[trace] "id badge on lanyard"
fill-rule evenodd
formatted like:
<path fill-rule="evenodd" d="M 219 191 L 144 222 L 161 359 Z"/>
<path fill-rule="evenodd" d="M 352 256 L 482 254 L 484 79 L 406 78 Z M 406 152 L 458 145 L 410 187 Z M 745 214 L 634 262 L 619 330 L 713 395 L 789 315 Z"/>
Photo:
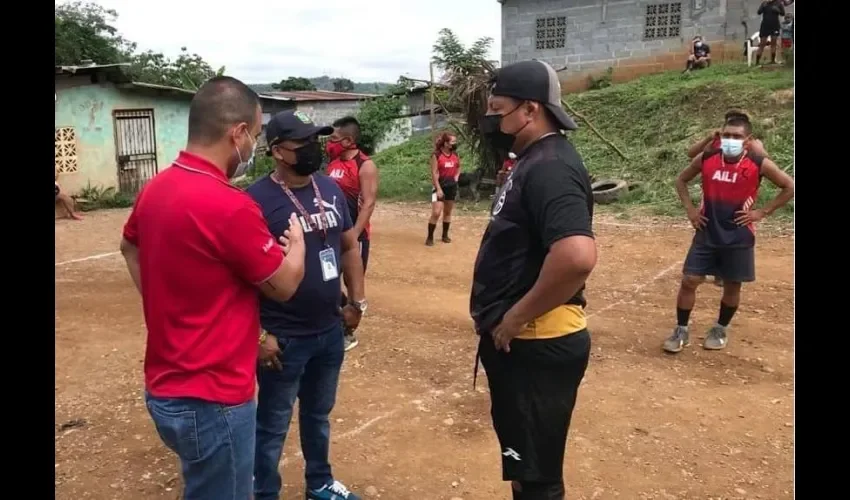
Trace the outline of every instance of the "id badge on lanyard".
<path fill-rule="evenodd" d="M 334 249 L 330 247 L 327 241 L 327 218 L 323 203 L 322 197 L 313 177 L 311 176 L 310 180 L 312 185 L 319 209 L 320 215 L 318 224 L 315 223 L 308 212 L 284 182 L 273 179 L 279 185 L 295 206 L 306 223 L 315 230 L 320 231 L 320 235 L 324 248 L 319 252 L 318 257 L 323 279 L 326 282 L 339 279 L 339 269 Z"/>

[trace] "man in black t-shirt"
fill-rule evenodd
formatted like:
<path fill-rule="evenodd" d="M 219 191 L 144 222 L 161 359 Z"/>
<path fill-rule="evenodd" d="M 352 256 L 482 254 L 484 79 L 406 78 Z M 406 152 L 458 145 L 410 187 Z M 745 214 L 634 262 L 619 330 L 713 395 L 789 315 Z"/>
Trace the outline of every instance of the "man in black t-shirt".
<path fill-rule="evenodd" d="M 711 50 L 709 45 L 698 35 L 692 41 L 691 49 L 687 60 L 685 72 L 688 72 L 694 69 L 701 69 L 710 65 L 711 57 Z"/>
<path fill-rule="evenodd" d="M 578 390 L 589 360 L 590 337 L 586 327 L 584 284 L 596 264 L 596 248 L 592 227 L 593 201 L 590 178 L 577 151 L 560 131 L 578 128 L 560 105 L 560 85 L 556 72 L 546 63 L 534 60 L 507 65 L 496 74 L 486 116 L 481 120 L 481 130 L 496 149 L 514 152 L 518 159 L 493 202 L 490 222 L 485 232 L 475 264 L 470 309 L 479 338 L 478 353 L 487 375 L 491 399 L 493 424 L 500 443 L 503 479 L 512 481 L 514 499 L 533 500 L 564 499 L 563 464 L 567 433 Z"/>
<path fill-rule="evenodd" d="M 776 58 L 777 45 L 781 29 L 780 21 L 785 15 L 784 0 L 763 0 L 758 9 L 757 14 L 761 15 L 762 19 L 759 31 L 759 46 L 756 53 L 756 64 L 759 64 L 764 50 L 769 40 L 771 47 L 771 64 L 776 64 Z"/>

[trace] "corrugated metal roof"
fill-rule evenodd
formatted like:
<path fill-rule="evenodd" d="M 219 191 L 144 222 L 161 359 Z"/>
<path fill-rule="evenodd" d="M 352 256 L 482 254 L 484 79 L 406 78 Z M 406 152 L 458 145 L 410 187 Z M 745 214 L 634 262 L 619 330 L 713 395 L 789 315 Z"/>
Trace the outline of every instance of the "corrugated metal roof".
<path fill-rule="evenodd" d="M 282 91 L 268 92 L 261 94 L 277 97 L 281 97 L 298 102 L 313 101 L 347 101 L 367 99 L 378 97 L 376 94 L 367 94 L 340 92 L 319 90 L 315 91 Z"/>
<path fill-rule="evenodd" d="M 130 63 L 119 63 L 102 65 L 93 64 L 77 66 L 55 66 L 55 75 L 86 75 L 98 73 L 103 73 L 107 75 L 108 81 L 119 85 L 123 88 L 132 89 L 144 89 L 159 90 L 183 94 L 194 95 L 195 90 L 149 83 L 132 81 L 125 71 L 130 65 Z M 264 94 L 259 94 L 260 100 L 283 101 L 292 101 L 293 99 L 283 96 Z"/>

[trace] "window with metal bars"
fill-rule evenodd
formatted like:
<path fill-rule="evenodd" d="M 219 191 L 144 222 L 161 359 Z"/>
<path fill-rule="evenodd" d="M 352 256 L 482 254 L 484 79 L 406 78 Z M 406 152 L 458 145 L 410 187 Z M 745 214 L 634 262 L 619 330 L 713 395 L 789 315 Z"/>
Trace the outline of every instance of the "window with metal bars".
<path fill-rule="evenodd" d="M 537 50 L 556 49 L 560 49 L 565 47 L 566 33 L 566 16 L 555 16 L 551 17 L 537 18 L 536 23 L 536 29 L 535 46 Z"/>
<path fill-rule="evenodd" d="M 681 33 L 682 15 L 682 2 L 671 2 L 669 3 L 659 3 L 646 6 L 645 21 L 644 40 L 649 40 L 673 38 L 679 37 Z"/>

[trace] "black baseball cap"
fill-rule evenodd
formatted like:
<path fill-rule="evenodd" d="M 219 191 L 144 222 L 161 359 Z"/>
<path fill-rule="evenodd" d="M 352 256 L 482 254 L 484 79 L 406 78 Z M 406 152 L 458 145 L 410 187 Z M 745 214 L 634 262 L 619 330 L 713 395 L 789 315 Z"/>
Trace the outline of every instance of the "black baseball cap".
<path fill-rule="evenodd" d="M 303 140 L 315 136 L 326 136 L 333 133 L 333 127 L 315 125 L 311 118 L 302 111 L 294 110 L 286 110 L 278 113 L 272 116 L 266 127 L 266 140 L 269 148 L 275 144 L 285 140 Z M 266 150 L 266 155 L 271 156 L 271 150 Z"/>
<path fill-rule="evenodd" d="M 527 60 L 508 65 L 498 70 L 494 77 L 494 85 L 491 91 L 491 95 L 510 97 L 515 99 L 536 101 L 542 104 L 554 116 L 561 130 L 574 130 L 578 128 L 575 122 L 564 110 L 561 104 L 561 88 L 557 73 L 549 64 L 539 60 Z"/>

